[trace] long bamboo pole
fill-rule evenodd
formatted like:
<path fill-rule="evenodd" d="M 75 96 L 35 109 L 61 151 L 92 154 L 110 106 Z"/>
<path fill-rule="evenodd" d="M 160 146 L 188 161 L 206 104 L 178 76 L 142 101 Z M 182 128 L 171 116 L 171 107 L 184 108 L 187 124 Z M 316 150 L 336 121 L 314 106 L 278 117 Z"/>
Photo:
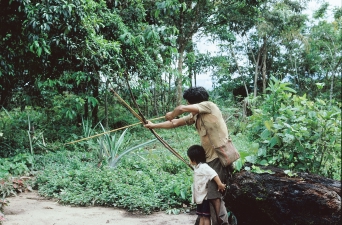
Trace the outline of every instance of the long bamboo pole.
<path fill-rule="evenodd" d="M 120 130 L 130 127 L 140 124 L 142 124 L 142 122 L 137 122 L 139 123 L 136 123 L 122 127 L 112 130 L 101 133 L 91 136 L 77 140 L 70 142 L 69 142 L 64 145 L 72 144 L 83 141 L 89 139 L 100 136 L 106 134 Z M 148 119 L 151 121 L 164 118 L 164 116 L 160 117 L 151 119 Z"/>

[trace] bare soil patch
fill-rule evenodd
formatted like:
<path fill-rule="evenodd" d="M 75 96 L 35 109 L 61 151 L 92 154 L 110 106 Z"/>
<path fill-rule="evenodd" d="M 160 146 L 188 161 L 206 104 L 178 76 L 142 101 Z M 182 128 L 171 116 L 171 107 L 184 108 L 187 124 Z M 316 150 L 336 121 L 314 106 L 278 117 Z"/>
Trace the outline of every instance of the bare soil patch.
<path fill-rule="evenodd" d="M 157 212 L 150 215 L 134 214 L 121 209 L 110 207 L 82 207 L 64 206 L 53 200 L 44 199 L 38 195 L 36 191 L 18 194 L 18 196 L 7 198 L 9 202 L 9 205 L 4 207 L 5 220 L 2 225 L 94 225 L 92 224 L 101 225 L 142 225 L 174 225 L 185 224 L 194 225 L 197 216 L 193 213 L 182 213 L 178 215 L 169 215 L 164 212 Z"/>

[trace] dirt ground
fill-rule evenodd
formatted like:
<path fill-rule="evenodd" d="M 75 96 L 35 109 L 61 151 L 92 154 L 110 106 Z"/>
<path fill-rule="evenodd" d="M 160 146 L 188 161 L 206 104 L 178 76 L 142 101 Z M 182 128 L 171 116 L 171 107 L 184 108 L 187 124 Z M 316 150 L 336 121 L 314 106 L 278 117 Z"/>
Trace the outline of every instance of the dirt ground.
<path fill-rule="evenodd" d="M 15 197 L 6 198 L 9 202 L 8 206 L 3 207 L 6 220 L 2 225 L 103 225 L 139 225 L 171 225 L 186 224 L 191 225 L 195 223 L 196 217 L 193 213 L 182 213 L 178 215 L 169 215 L 164 212 L 159 212 L 148 215 L 144 215 L 134 214 L 120 209 L 105 207 L 78 207 L 66 206 L 59 204 L 55 201 L 42 198 L 35 191 L 33 192 L 22 193 Z"/>

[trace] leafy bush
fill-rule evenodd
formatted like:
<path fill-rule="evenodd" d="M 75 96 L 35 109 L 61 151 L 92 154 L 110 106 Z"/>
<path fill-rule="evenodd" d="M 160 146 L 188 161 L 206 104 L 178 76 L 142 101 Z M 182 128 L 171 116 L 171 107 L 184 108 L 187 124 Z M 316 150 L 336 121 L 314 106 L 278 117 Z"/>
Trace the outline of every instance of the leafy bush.
<path fill-rule="evenodd" d="M 28 154 L 19 154 L 15 156 L 10 158 L 1 158 L 0 161 L 0 178 L 2 178 L 8 176 L 13 176 L 26 175 L 32 170 L 29 168 L 32 168 L 34 163 L 34 159 L 32 155 Z"/>
<path fill-rule="evenodd" d="M 77 132 L 81 128 L 76 128 L 76 126 L 72 126 L 72 123 L 65 123 L 65 118 L 56 119 L 58 116 L 54 119 L 50 119 L 51 115 L 47 115 L 49 110 L 43 110 L 39 108 L 34 109 L 30 107 L 27 107 L 23 112 L 19 109 L 14 109 L 9 112 L 3 108 L 0 112 L 0 157 L 12 157 L 20 153 L 25 153 L 29 152 L 38 154 L 51 149 L 51 146 L 47 145 L 62 139 L 63 143 L 67 139 L 66 137 L 70 138 L 72 134 Z"/>
<path fill-rule="evenodd" d="M 320 99 L 313 101 L 308 100 L 305 96 L 298 96 L 291 93 L 295 92 L 288 85 L 273 78 L 268 89 L 270 93 L 262 104 L 259 110 L 254 110 L 254 115 L 250 117 L 250 121 L 249 128 L 251 137 L 258 140 L 260 147 L 256 158 L 249 157 L 250 161 L 259 163 L 265 166 L 269 164 L 292 170 L 309 172 L 340 180 L 341 176 L 341 112 L 339 107 L 332 102 L 326 102 Z"/>
<path fill-rule="evenodd" d="M 29 149 L 28 127 L 28 123 L 30 112 L 27 111 L 23 112 L 18 109 L 15 109 L 9 112 L 3 108 L 0 111 L 0 118 L 1 116 L 0 125 L 0 157 L 11 157 L 17 154 L 26 152 L 25 149 Z M 39 119 L 39 115 L 35 114 L 35 118 Z"/>

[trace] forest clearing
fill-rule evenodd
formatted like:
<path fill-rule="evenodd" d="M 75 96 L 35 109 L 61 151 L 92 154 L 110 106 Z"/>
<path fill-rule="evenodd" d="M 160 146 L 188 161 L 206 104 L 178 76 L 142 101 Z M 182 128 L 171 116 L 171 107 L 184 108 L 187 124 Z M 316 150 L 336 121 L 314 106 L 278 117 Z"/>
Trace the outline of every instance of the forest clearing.
<path fill-rule="evenodd" d="M 120 224 L 195 224 L 197 207 L 206 199 L 206 208 L 201 208 L 202 221 L 227 221 L 232 225 L 249 225 L 257 223 L 271 225 L 336 225 L 341 223 L 341 134 L 342 84 L 342 5 L 331 4 L 329 0 L 219 0 L 157 0 L 153 1 L 131 0 L 8 0 L 0 3 L 0 224 L 80 224 Z M 198 192 L 191 188 L 196 181 L 196 173 L 202 164 L 212 175 L 212 180 L 207 180 L 208 187 L 198 201 Z M 189 152 L 192 146 L 204 157 L 191 158 Z M 315 2 L 317 7 L 308 14 L 307 7 Z M 200 45 L 216 47 L 204 52 Z M 234 151 L 228 156 L 222 151 Z"/>

